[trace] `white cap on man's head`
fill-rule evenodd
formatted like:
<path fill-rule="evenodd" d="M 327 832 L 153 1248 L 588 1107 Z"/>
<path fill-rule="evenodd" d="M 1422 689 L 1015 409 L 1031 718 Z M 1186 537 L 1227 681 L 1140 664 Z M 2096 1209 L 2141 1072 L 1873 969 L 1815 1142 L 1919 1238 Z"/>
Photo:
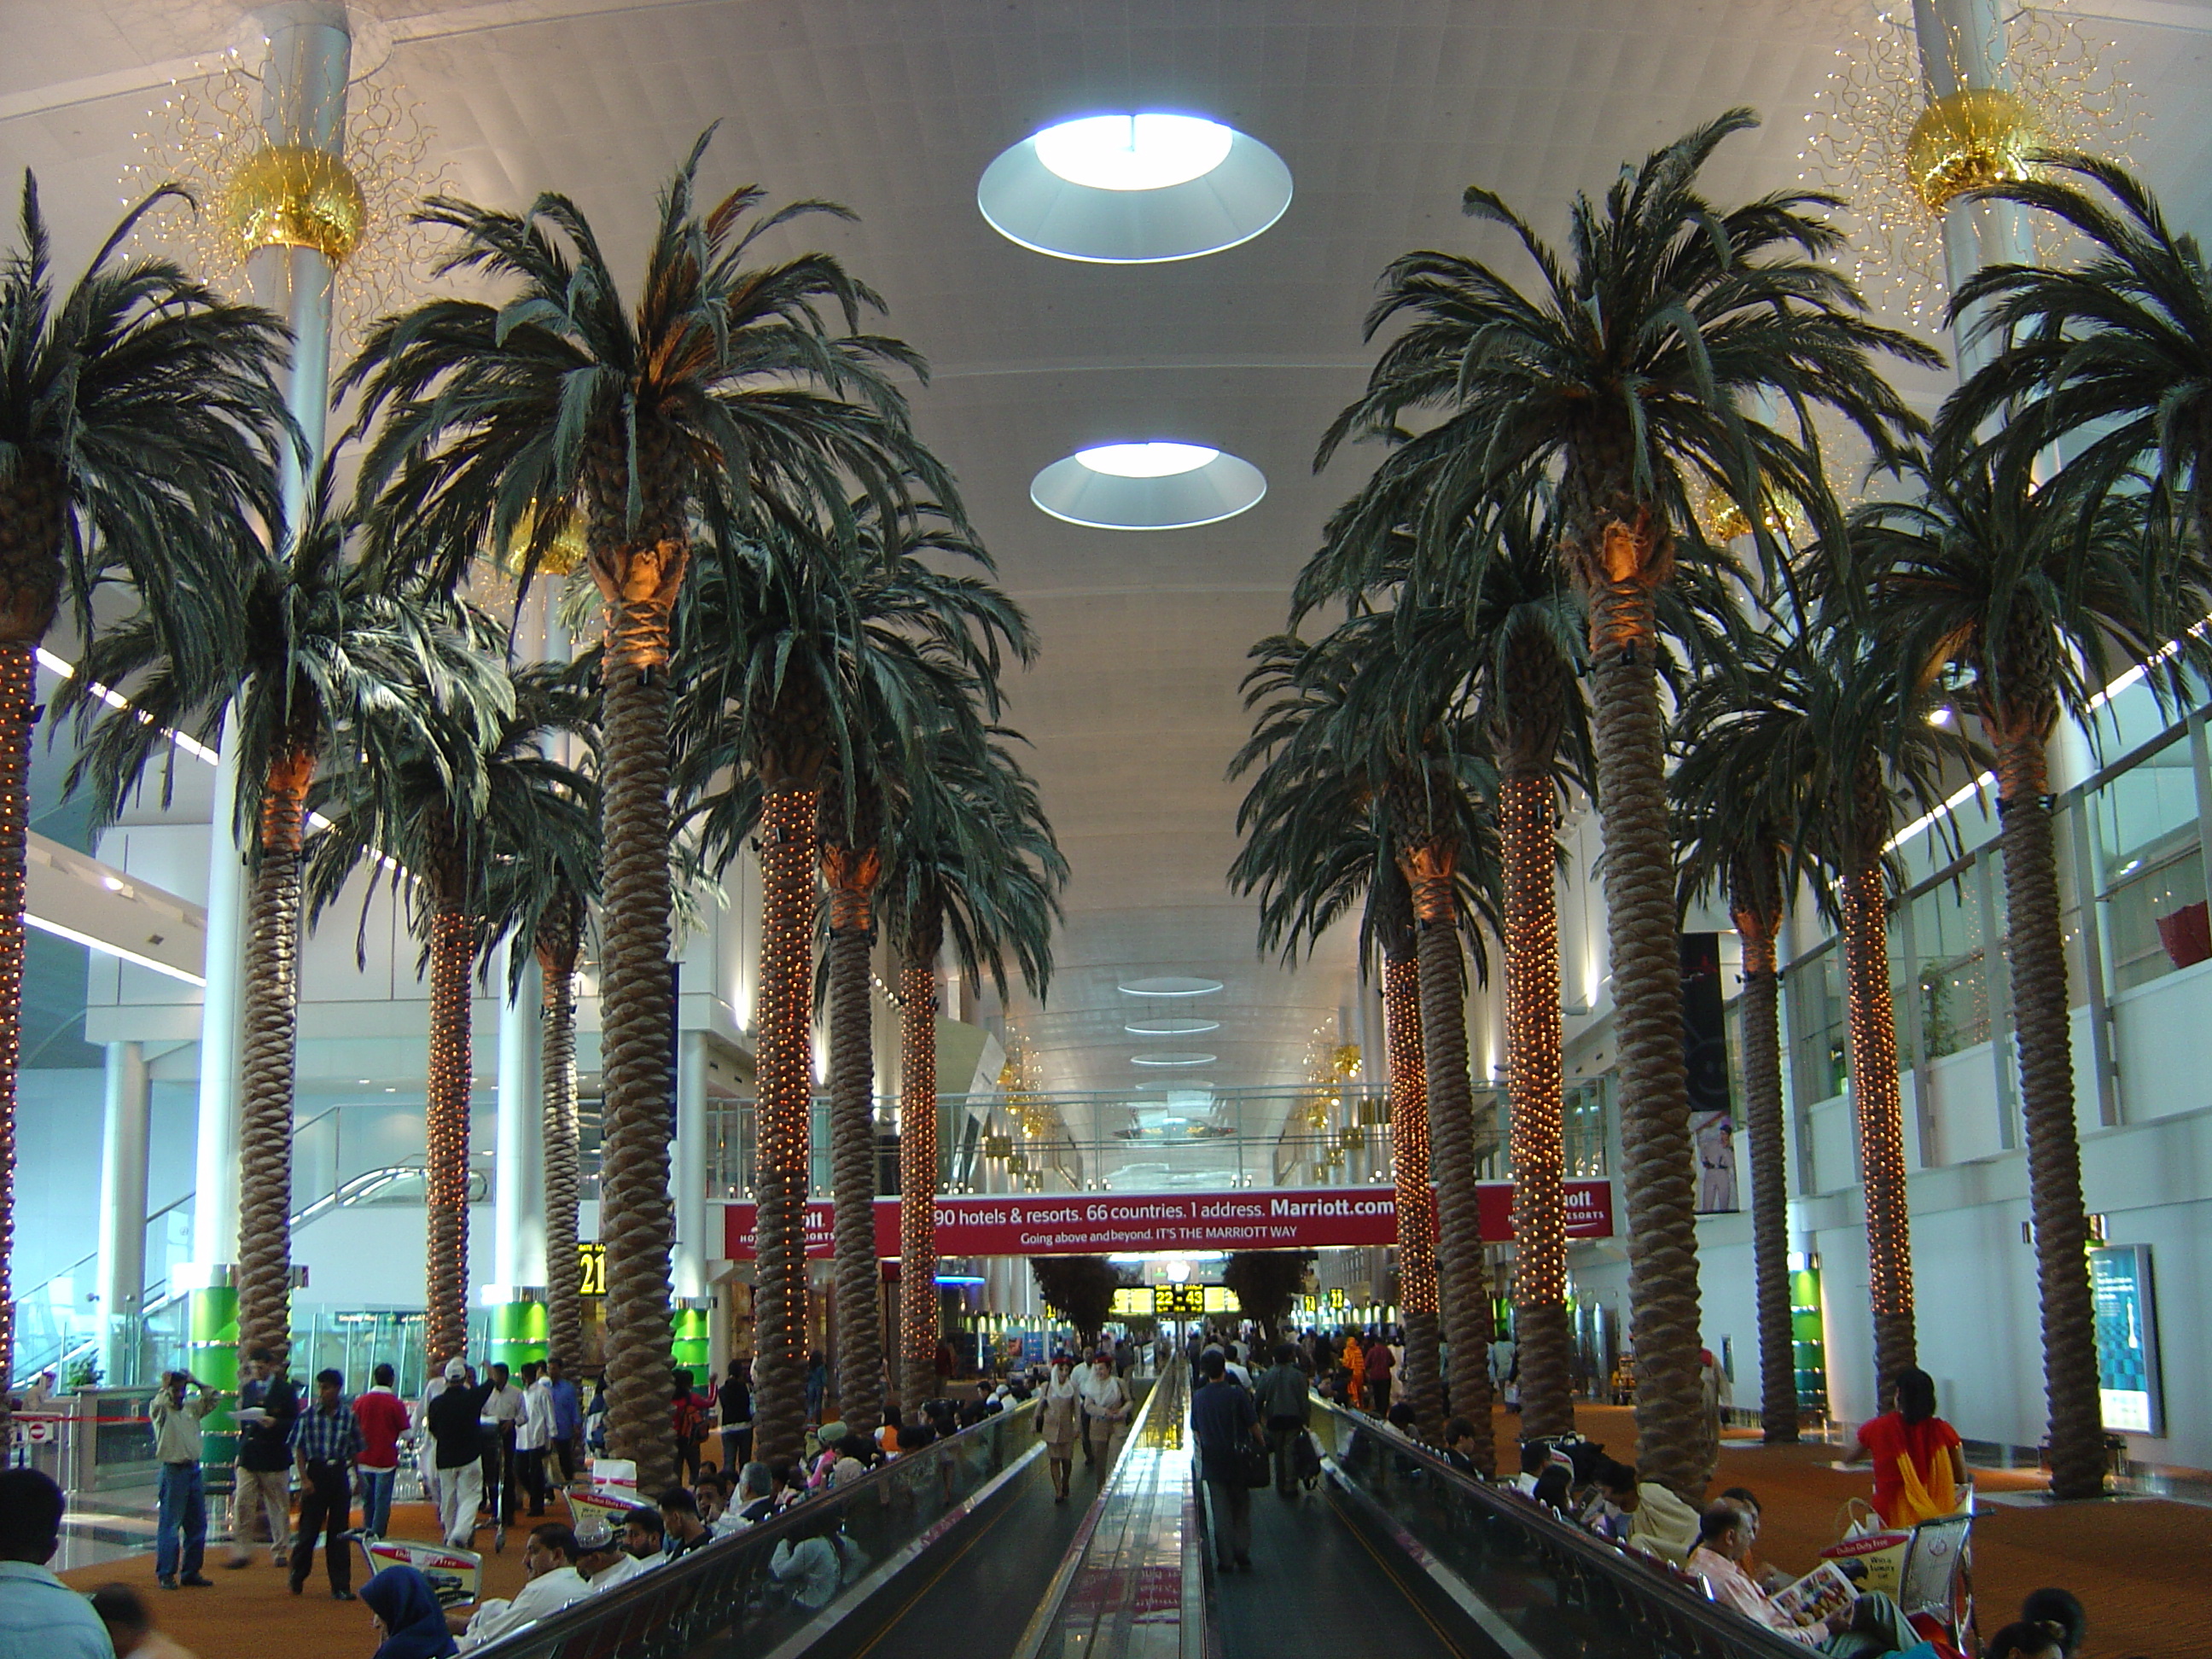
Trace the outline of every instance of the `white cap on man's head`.
<path fill-rule="evenodd" d="M 465 1378 L 467 1368 L 465 1360 L 457 1355 L 447 1361 L 443 1373 L 445 1379 L 450 1382 L 462 1381 Z"/>

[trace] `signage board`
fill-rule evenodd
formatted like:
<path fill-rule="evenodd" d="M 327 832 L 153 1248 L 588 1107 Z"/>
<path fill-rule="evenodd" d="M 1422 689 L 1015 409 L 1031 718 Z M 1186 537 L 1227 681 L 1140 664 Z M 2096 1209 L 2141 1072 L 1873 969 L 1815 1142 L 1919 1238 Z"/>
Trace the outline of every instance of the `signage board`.
<path fill-rule="evenodd" d="M 606 1266 L 605 1246 L 600 1243 L 585 1242 L 578 1244 L 580 1294 L 587 1297 L 603 1297 L 606 1292 Z"/>
<path fill-rule="evenodd" d="M 2089 1254 L 2103 1426 L 2109 1431 L 2155 1436 L 2164 1434 L 2162 1395 L 2149 1246 L 2133 1244 L 2093 1248 Z"/>
<path fill-rule="evenodd" d="M 1056 1254 L 1108 1255 L 1150 1251 L 1213 1251 L 1386 1246 L 1396 1243 L 1395 1193 L 1389 1187 L 1345 1187 L 1304 1189 L 1251 1189 L 1224 1193 L 944 1196 L 935 1202 L 936 1249 L 941 1257 L 1018 1256 Z M 1604 1180 L 1571 1180 L 1565 1183 L 1568 1237 L 1575 1239 L 1613 1236 L 1612 1183 Z M 1499 1182 L 1478 1186 L 1481 1237 L 1486 1243 L 1511 1240 L 1512 1183 Z M 755 1259 L 755 1206 L 735 1200 L 724 1205 L 724 1255 L 734 1261 Z M 832 1206 L 821 1200 L 807 1206 L 805 1230 L 809 1258 L 828 1259 L 835 1253 Z M 899 1200 L 877 1199 L 874 1215 L 878 1255 L 890 1260 L 899 1255 Z"/>
<path fill-rule="evenodd" d="M 360 1539 L 371 1577 L 389 1566 L 410 1565 L 425 1575 L 441 1607 L 450 1608 L 479 1601 L 483 1595 L 483 1559 L 480 1553 L 435 1543 L 396 1539 Z"/>
<path fill-rule="evenodd" d="M 1202 1316 L 1206 1310 L 1204 1285 L 1168 1285 L 1152 1287 L 1152 1310 L 1155 1317 L 1165 1319 L 1194 1319 Z"/>

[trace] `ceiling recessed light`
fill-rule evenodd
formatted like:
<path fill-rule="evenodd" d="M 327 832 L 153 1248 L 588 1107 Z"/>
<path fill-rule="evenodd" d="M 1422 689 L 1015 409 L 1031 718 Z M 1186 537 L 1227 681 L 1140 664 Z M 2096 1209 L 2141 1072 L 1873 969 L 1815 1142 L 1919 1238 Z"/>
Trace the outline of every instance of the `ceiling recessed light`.
<path fill-rule="evenodd" d="M 1214 460 L 1221 452 L 1212 447 L 1171 441 L 1156 441 L 1097 446 L 1078 452 L 1074 459 L 1090 471 L 1117 477 L 1146 479 L 1174 477 L 1196 470 Z"/>
<path fill-rule="evenodd" d="M 1023 247 L 1057 257 L 1096 263 L 1153 263 L 1194 258 L 1233 247 L 1265 232 L 1285 211 L 1293 194 L 1290 170 L 1272 149 L 1255 138 L 1200 116 L 1139 111 L 1085 117 L 1049 126 L 1003 151 L 984 172 L 977 188 L 978 208 L 994 228 Z"/>
<path fill-rule="evenodd" d="M 1182 997 L 1205 994 L 1220 991 L 1224 982 L 1215 979 L 1183 976 L 1155 976 L 1118 982 L 1117 989 L 1126 994 L 1152 997 Z"/>
<path fill-rule="evenodd" d="M 1058 124 L 1036 133 L 1032 140 L 1037 157 L 1052 173 L 1068 183 L 1092 189 L 1121 191 L 1152 191 L 1184 184 L 1213 172 L 1229 155 L 1237 134 L 1226 125 L 1198 117 L 1157 112 L 1088 117 Z"/>
<path fill-rule="evenodd" d="M 1132 1065 L 1151 1067 L 1176 1067 L 1206 1065 L 1212 1062 L 1218 1056 L 1210 1053 L 1190 1051 L 1176 1051 L 1133 1055 L 1131 1060 Z"/>
<path fill-rule="evenodd" d="M 1124 1030 L 1127 1034 L 1147 1036 L 1193 1036 L 1220 1029 L 1221 1021 L 1192 1018 L 1188 1019 L 1166 1019 L 1125 1024 Z"/>
<path fill-rule="evenodd" d="M 1196 527 L 1233 518 L 1258 504 L 1267 493 L 1267 480 L 1259 469 L 1239 457 L 1205 446 L 1167 440 L 1095 445 L 1055 462 L 1036 473 L 1030 490 L 1033 504 L 1050 516 L 1085 527 L 1130 531 L 1161 531 Z"/>

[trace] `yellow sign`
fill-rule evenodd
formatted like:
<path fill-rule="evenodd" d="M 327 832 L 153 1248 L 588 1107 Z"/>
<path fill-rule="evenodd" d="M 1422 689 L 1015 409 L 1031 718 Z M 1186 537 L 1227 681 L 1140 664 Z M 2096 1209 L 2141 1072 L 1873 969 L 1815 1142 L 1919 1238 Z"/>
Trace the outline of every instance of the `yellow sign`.
<path fill-rule="evenodd" d="M 605 1245 L 597 1243 L 580 1243 L 578 1247 L 580 1278 L 580 1294 L 589 1297 L 604 1297 L 606 1293 L 606 1265 Z"/>
<path fill-rule="evenodd" d="M 1195 1285 L 1155 1285 L 1152 1290 L 1152 1312 L 1157 1318 L 1185 1319 L 1201 1316 L 1206 1310 L 1206 1287 Z"/>
<path fill-rule="evenodd" d="M 1203 1287 L 1205 1311 L 1209 1314 L 1236 1312 L 1240 1306 L 1232 1292 L 1225 1285 L 1209 1285 Z"/>
<path fill-rule="evenodd" d="M 1112 1313 L 1118 1317 L 1152 1316 L 1155 1311 L 1153 1293 L 1149 1288 L 1142 1286 L 1126 1286 L 1116 1291 L 1112 1305 Z"/>
<path fill-rule="evenodd" d="M 1342 1310 L 1346 1305 L 1346 1291 L 1341 1287 L 1330 1287 L 1327 1293 L 1328 1306 L 1333 1310 Z"/>

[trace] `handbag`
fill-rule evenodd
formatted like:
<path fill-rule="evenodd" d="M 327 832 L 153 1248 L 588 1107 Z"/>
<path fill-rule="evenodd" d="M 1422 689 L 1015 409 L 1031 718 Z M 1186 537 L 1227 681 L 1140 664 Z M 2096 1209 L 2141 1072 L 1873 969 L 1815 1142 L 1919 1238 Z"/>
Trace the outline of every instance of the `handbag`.
<path fill-rule="evenodd" d="M 1240 1443 L 1238 1453 L 1238 1472 L 1243 1486 L 1255 1490 L 1269 1486 L 1273 1480 L 1270 1454 L 1267 1449 L 1248 1438 Z"/>

